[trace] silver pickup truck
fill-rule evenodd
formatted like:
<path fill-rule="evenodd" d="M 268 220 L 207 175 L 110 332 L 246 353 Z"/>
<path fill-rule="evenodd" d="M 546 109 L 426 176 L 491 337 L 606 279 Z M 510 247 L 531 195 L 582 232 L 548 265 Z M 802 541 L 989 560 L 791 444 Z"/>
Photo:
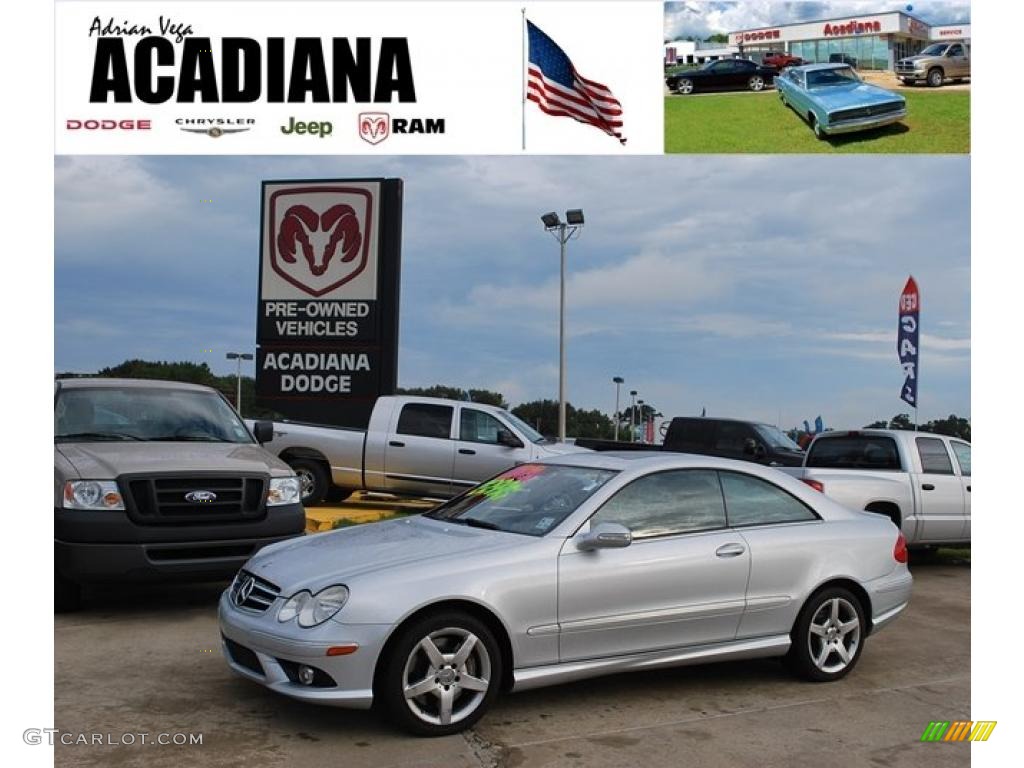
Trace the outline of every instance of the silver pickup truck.
<path fill-rule="evenodd" d="M 270 435 L 258 429 L 255 438 L 222 395 L 209 387 L 166 381 L 94 378 L 57 380 L 54 405 L 54 547 L 55 609 L 67 611 L 78 606 L 82 583 L 229 579 L 261 546 L 304 534 L 305 514 L 299 500 L 299 483 L 292 470 L 256 442 Z"/>
<path fill-rule="evenodd" d="M 923 80 L 931 87 L 938 87 L 948 80 L 958 81 L 970 78 L 971 72 L 970 46 L 962 42 L 939 42 L 928 46 L 920 54 L 898 60 L 895 65 L 895 74 L 905 84 L 911 85 Z"/>
<path fill-rule="evenodd" d="M 971 479 L 971 444 L 960 439 L 928 433 L 910 431 L 866 429 L 857 431 L 832 431 L 819 434 L 809 446 L 803 468 L 783 470 L 848 507 L 887 515 L 901 529 L 909 546 L 961 545 L 970 543 Z"/>
<path fill-rule="evenodd" d="M 273 422 L 273 439 L 264 446 L 290 465 L 302 482 L 302 503 L 308 507 L 318 504 L 332 491 L 339 494 L 357 490 L 381 491 L 399 494 L 450 497 L 518 463 L 586 449 L 567 444 L 552 443 L 507 410 L 484 404 L 414 396 L 382 396 L 376 400 L 367 430 L 318 426 L 292 422 Z"/>

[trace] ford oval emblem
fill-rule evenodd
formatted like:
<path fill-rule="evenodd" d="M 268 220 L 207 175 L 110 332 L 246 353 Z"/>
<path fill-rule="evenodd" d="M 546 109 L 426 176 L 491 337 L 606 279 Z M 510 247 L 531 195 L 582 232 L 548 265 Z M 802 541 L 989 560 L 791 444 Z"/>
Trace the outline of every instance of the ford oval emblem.
<path fill-rule="evenodd" d="M 195 490 L 184 495 L 185 500 L 192 503 L 207 503 L 215 501 L 217 499 L 217 495 L 213 492 L 205 490 Z"/>

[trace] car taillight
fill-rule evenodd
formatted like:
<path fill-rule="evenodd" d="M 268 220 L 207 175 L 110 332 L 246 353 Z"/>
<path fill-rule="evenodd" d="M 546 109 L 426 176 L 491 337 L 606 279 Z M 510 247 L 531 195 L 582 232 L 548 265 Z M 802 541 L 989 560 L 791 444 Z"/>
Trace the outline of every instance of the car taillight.
<path fill-rule="evenodd" d="M 899 532 L 893 553 L 894 558 L 898 563 L 905 564 L 908 560 L 908 552 L 905 538 L 902 532 Z"/>
<path fill-rule="evenodd" d="M 820 493 L 824 493 L 824 484 L 821 482 L 813 479 L 801 478 L 801 481 Z"/>

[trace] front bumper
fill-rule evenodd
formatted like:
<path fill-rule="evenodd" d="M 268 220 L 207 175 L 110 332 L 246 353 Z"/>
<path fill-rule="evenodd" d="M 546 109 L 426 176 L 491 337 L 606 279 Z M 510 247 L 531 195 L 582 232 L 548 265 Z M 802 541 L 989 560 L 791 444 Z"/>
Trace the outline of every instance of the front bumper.
<path fill-rule="evenodd" d="M 872 129 L 889 125 L 902 120 L 906 117 L 907 113 L 905 108 L 901 110 L 880 115 L 841 121 L 836 123 L 822 124 L 822 130 L 829 135 L 836 135 Z"/>
<path fill-rule="evenodd" d="M 908 607 L 912 589 L 913 578 L 909 570 L 904 566 L 895 570 L 887 576 L 868 582 L 863 585 L 869 596 L 872 606 L 871 629 L 872 633 L 885 627 L 896 618 Z"/>
<path fill-rule="evenodd" d="M 95 511 L 55 509 L 54 538 L 54 561 L 56 570 L 66 578 L 79 583 L 106 582 L 226 579 L 234 575 L 251 556 L 264 546 L 303 534 L 305 526 L 305 512 L 300 504 L 270 508 L 263 519 L 238 523 L 223 523 L 211 525 L 140 525 L 131 520 L 124 511 Z"/>
<path fill-rule="evenodd" d="M 318 626 L 306 629 L 293 622 L 283 624 L 276 621 L 276 614 L 281 605 L 280 597 L 262 614 L 235 608 L 225 590 L 219 602 L 219 620 L 222 637 L 222 651 L 230 668 L 239 675 L 284 695 L 308 702 L 357 709 L 369 709 L 373 700 L 373 678 L 378 657 L 392 628 L 390 624 L 366 624 L 350 625 L 331 619 Z M 320 672 L 312 685 L 304 685 L 295 679 L 294 669 L 299 665 L 307 665 Z M 348 655 L 330 657 L 326 655 L 328 647 L 357 644 L 359 649 Z"/>

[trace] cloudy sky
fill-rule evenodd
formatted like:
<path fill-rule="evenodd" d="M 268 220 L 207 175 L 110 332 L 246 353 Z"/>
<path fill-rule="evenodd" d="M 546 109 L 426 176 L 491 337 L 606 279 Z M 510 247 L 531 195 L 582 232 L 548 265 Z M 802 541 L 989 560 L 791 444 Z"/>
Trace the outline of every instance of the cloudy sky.
<path fill-rule="evenodd" d="M 896 302 L 906 278 L 913 273 L 923 291 L 921 421 L 950 414 L 970 415 L 969 158 L 949 156 L 765 157 L 679 157 L 483 158 L 58 157 L 55 162 L 55 369 L 87 373 L 129 358 L 205 361 L 218 373 L 233 372 L 223 353 L 254 347 L 258 259 L 259 183 L 264 178 L 402 177 L 406 185 L 399 376 L 401 386 L 444 384 L 501 390 L 511 403 L 557 395 L 558 247 L 537 218 L 542 212 L 583 206 L 588 220 L 581 238 L 570 243 L 568 288 L 569 396 L 573 404 L 613 412 L 615 374 L 668 416 L 699 413 L 761 419 L 789 427 L 821 414 L 830 427 L 856 427 L 907 409 L 898 399 L 902 378 L 895 351 Z"/>
<path fill-rule="evenodd" d="M 684 2 L 667 2 L 665 14 L 665 39 L 670 40 L 688 36 L 693 36 L 703 39 L 713 34 L 790 23 L 903 10 L 931 24 L 966 23 L 970 21 L 970 2 L 938 2 L 934 0 L 894 2 L 890 0 L 795 0 L 791 2 L 776 0 L 742 0 L 719 2 L 700 0 L 688 0 Z"/>

